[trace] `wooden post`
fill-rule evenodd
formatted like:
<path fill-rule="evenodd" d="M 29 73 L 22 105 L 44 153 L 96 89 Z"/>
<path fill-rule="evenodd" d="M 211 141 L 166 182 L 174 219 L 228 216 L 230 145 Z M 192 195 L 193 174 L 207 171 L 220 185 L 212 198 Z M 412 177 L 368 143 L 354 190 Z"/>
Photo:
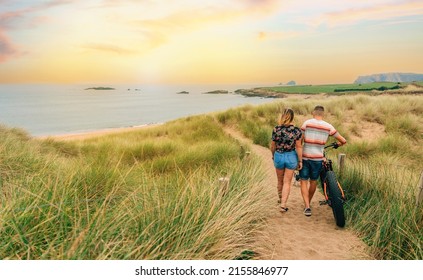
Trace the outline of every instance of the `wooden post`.
<path fill-rule="evenodd" d="M 423 171 L 422 171 L 419 182 L 417 186 L 416 201 L 416 205 L 417 207 L 422 203 L 423 199 Z"/>
<path fill-rule="evenodd" d="M 342 177 L 343 177 L 345 165 L 345 159 L 346 155 L 344 154 L 339 154 L 338 157 L 339 174 L 340 179 Z"/>

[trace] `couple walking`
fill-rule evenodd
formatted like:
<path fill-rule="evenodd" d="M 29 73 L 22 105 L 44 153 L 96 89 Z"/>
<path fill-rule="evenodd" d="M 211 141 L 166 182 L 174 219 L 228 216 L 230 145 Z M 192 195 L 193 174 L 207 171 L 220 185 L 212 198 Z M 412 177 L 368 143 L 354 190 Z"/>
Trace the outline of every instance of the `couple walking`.
<path fill-rule="evenodd" d="M 304 215 L 311 216 L 310 202 L 316 190 L 317 184 L 323 161 L 323 149 L 329 136 L 333 136 L 337 139 L 340 146 L 346 144 L 345 138 L 341 136 L 333 126 L 327 122 L 323 120 L 324 114 L 324 106 L 316 106 L 312 112 L 313 118 L 304 122 L 300 129 L 293 124 L 294 116 L 294 111 L 288 108 L 283 111 L 279 119 L 278 125 L 273 129 L 271 146 L 272 156 L 276 170 L 277 178 L 277 187 L 280 205 L 280 211 L 284 212 L 288 211 L 287 202 L 290 192 L 293 175 L 295 170 L 299 170 L 301 188 L 301 192 L 304 202 Z"/>

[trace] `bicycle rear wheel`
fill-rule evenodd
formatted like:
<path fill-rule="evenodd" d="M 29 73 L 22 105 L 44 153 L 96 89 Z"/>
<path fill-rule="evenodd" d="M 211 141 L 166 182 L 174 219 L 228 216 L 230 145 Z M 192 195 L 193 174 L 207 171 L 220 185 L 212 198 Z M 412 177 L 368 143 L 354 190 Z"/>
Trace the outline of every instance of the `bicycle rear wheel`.
<path fill-rule="evenodd" d="M 334 172 L 332 171 L 328 171 L 326 175 L 326 190 L 329 202 L 330 207 L 331 206 L 333 213 L 337 226 L 342 227 L 346 226 L 345 225 L 345 217 L 343 205 L 344 201 L 341 190 L 340 189 Z"/>

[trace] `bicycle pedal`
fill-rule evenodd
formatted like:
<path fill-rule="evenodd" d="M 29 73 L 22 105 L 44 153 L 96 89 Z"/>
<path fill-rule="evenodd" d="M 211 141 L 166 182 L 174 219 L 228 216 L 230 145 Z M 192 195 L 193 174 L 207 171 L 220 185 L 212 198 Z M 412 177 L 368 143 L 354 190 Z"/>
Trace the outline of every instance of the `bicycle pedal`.
<path fill-rule="evenodd" d="M 328 203 L 329 202 L 325 200 L 321 200 L 320 202 L 319 200 L 319 205 L 327 205 Z"/>

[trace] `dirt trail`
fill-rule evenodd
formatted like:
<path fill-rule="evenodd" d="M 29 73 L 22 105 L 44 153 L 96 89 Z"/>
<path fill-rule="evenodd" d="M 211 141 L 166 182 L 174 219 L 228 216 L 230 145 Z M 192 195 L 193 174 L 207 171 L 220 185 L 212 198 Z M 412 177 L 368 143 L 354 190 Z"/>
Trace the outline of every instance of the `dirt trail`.
<path fill-rule="evenodd" d="M 264 229 L 263 235 L 259 238 L 256 251 L 259 253 L 259 258 L 270 260 L 274 259 L 301 260 L 333 260 L 372 259 L 366 252 L 366 246 L 348 227 L 343 229 L 338 228 L 335 224 L 332 212 L 329 206 L 320 206 L 318 201 L 324 199 L 323 195 L 317 191 L 311 204 L 312 212 L 312 217 L 306 217 L 303 213 L 304 205 L 300 191 L 299 184 L 293 184 L 288 202 L 289 211 L 285 213 L 278 212 L 276 184 L 277 184 L 276 175 L 271 156 L 270 150 L 261 146 L 254 144 L 240 133 L 230 128 L 225 128 L 225 132 L 242 143 L 247 144 L 251 147 L 253 153 L 261 158 L 266 172 L 266 179 L 265 184 L 269 187 L 269 191 L 274 193 L 274 199 L 265 205 L 263 205 L 263 212 L 268 210 L 271 214 Z"/>

